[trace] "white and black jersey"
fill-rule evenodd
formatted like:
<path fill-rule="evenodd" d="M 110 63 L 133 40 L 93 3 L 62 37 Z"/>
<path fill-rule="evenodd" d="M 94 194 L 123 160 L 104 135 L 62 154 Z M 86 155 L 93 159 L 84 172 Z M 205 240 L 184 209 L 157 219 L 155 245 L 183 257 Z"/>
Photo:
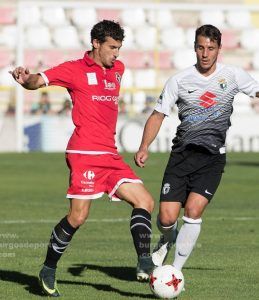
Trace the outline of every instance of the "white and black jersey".
<path fill-rule="evenodd" d="M 180 124 L 177 128 L 176 136 L 173 140 L 172 151 L 177 152 L 184 150 L 188 144 L 198 145 L 206 148 L 212 153 L 223 153 L 225 149 L 226 132 L 231 124 L 230 119 L 233 109 L 233 103 L 234 97 L 238 92 L 242 92 L 250 97 L 254 97 L 259 90 L 259 83 L 254 80 L 247 72 L 240 68 L 228 65 L 217 64 L 216 69 L 210 76 L 204 76 L 198 72 L 195 66 L 190 67 L 169 78 L 155 106 L 155 110 L 168 116 L 174 104 L 178 105 Z"/>

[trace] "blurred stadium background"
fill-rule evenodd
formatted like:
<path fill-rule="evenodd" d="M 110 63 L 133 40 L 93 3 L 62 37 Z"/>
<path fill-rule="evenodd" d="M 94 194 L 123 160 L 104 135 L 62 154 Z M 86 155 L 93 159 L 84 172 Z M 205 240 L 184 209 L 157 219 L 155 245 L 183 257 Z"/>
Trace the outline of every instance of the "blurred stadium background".
<path fill-rule="evenodd" d="M 1 153 L 0 197 L 1 201 L 0 218 L 0 299 L 39 299 L 42 295 L 37 283 L 37 275 L 45 253 L 51 229 L 67 210 L 67 200 L 64 196 L 66 191 L 68 170 L 64 162 L 63 153 L 44 153 L 49 152 L 64 152 L 67 141 L 73 129 L 70 117 L 71 107 L 67 101 L 68 95 L 64 89 L 52 88 L 30 91 L 19 88 L 7 72 L 17 65 L 28 66 L 32 72 L 37 72 L 69 59 L 80 58 L 89 47 L 89 32 L 94 23 L 104 18 L 118 20 L 125 27 L 126 37 L 120 58 L 127 66 L 122 86 L 117 145 L 120 151 L 135 151 L 138 146 L 144 124 L 167 78 L 195 61 L 193 49 L 194 29 L 204 23 L 211 23 L 219 27 L 223 34 L 223 47 L 220 61 L 240 66 L 247 70 L 255 79 L 259 80 L 259 0 L 223 0 L 203 1 L 199 0 L 157 1 L 148 0 L 110 1 L 28 1 L 0 0 L 0 152 L 30 152 L 26 153 Z M 226 171 L 216 196 L 203 218 L 205 225 L 194 253 L 184 270 L 187 291 L 180 296 L 184 300 L 222 300 L 259 299 L 259 259 L 258 242 L 259 218 L 258 153 L 229 153 Z M 110 203 L 102 200 L 93 203 L 89 220 L 76 236 L 60 264 L 58 283 L 65 299 L 101 299 L 110 300 L 133 299 L 154 299 L 148 286 L 135 281 L 135 255 L 128 227 L 129 207 L 123 202 Z M 231 129 L 228 134 L 227 145 L 229 152 L 259 152 L 259 104 L 242 95 L 238 95 L 235 100 Z M 155 199 L 159 198 L 161 180 L 168 157 L 168 153 L 152 153 L 147 168 L 141 169 L 134 166 L 131 153 L 124 153 L 125 161 L 132 166 L 145 183 Z M 166 120 L 152 148 L 153 152 L 165 152 L 170 150 L 172 136 L 177 124 L 177 111 L 173 110 L 171 117 Z M 158 201 L 153 215 L 153 246 L 159 236 L 155 223 L 158 206 Z"/>
<path fill-rule="evenodd" d="M 219 61 L 240 66 L 247 70 L 259 82 L 259 0 L 253 0 L 201 1 L 121 1 L 10 1 L 0 1 L 0 152 L 18 152 L 37 151 L 54 152 L 64 151 L 68 139 L 73 129 L 70 117 L 70 109 L 67 92 L 60 88 L 51 88 L 28 92 L 18 87 L 8 73 L 14 66 L 21 65 L 28 67 L 33 72 L 41 71 L 66 60 L 80 58 L 86 50 L 91 48 L 89 38 L 90 30 L 97 21 L 104 19 L 118 20 L 125 27 L 126 37 L 121 52 L 120 59 L 126 64 L 126 71 L 123 79 L 121 97 L 117 144 L 119 151 L 135 151 L 138 146 L 145 120 L 152 110 L 154 104 L 167 78 L 171 75 L 195 62 L 193 47 L 195 29 L 201 24 L 210 23 L 219 27 L 223 34 L 223 48 Z M 236 97 L 232 122 L 234 126 L 229 131 L 227 142 L 228 151 L 259 152 L 259 103 L 241 94 Z M 154 152 L 169 152 L 173 132 L 178 124 L 177 111 L 173 110 L 172 117 L 167 119 L 152 148 Z"/>

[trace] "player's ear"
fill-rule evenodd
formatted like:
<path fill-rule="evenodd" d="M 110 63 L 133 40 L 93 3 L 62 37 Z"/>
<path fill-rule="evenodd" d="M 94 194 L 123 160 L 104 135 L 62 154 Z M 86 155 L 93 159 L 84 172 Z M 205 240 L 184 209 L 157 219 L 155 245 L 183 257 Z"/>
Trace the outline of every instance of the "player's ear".
<path fill-rule="evenodd" d="M 93 39 L 92 44 L 94 49 L 98 49 L 100 47 L 100 43 L 97 39 Z"/>

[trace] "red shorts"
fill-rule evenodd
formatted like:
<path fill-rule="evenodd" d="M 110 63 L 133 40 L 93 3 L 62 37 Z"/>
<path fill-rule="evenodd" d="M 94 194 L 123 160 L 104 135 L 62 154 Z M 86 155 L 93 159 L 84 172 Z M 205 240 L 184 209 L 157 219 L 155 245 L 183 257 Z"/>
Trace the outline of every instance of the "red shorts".
<path fill-rule="evenodd" d="M 120 200 L 116 195 L 116 191 L 122 183 L 126 182 L 143 183 L 135 174 L 131 168 L 125 163 L 120 155 L 106 154 L 96 155 L 78 154 L 72 153 L 74 154 L 67 153 L 66 158 L 67 164 L 70 170 L 70 185 L 67 192 L 67 198 L 86 199 L 95 199 L 101 197 L 105 192 L 113 200 Z"/>

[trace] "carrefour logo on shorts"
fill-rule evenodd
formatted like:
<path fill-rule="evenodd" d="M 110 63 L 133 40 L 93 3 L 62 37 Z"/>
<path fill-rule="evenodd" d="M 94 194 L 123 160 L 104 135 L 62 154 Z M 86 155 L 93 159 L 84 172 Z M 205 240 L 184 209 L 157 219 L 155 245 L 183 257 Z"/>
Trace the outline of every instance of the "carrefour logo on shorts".
<path fill-rule="evenodd" d="M 95 173 L 93 171 L 89 170 L 84 173 L 83 174 L 83 175 L 86 179 L 91 180 L 95 177 Z"/>
<path fill-rule="evenodd" d="M 162 193 L 164 194 L 168 194 L 170 190 L 170 184 L 169 183 L 165 183 L 162 189 Z"/>

